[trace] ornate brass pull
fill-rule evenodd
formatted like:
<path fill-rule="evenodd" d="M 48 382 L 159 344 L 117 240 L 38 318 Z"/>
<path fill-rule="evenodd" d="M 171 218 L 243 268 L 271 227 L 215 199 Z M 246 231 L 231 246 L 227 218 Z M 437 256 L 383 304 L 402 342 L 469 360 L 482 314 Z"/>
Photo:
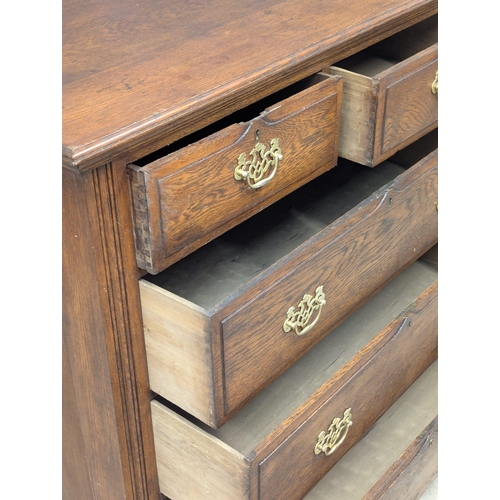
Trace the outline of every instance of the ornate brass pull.
<path fill-rule="evenodd" d="M 437 95 L 438 93 L 438 71 L 436 71 L 435 79 L 434 80 L 431 86 L 431 91 L 432 93 Z"/>
<path fill-rule="evenodd" d="M 247 160 L 246 153 L 241 153 L 238 159 L 238 164 L 234 171 L 234 179 L 239 180 L 246 181 L 249 186 L 253 189 L 257 189 L 264 186 L 272 180 L 276 173 L 279 161 L 283 159 L 283 155 L 279 143 L 279 139 L 275 138 L 270 141 L 270 149 L 266 151 L 266 146 L 259 141 L 255 146 L 250 153 L 251 160 Z"/>
<path fill-rule="evenodd" d="M 319 435 L 313 452 L 317 455 L 323 452 L 327 456 L 331 455 L 342 443 L 347 435 L 349 427 L 353 424 L 352 419 L 351 408 L 348 408 L 344 413 L 343 419 L 335 418 L 330 425 L 327 432 L 322 431 Z"/>
<path fill-rule="evenodd" d="M 298 310 L 296 312 L 295 307 L 290 307 L 287 312 L 287 317 L 284 323 L 283 328 L 286 333 L 293 329 L 297 335 L 301 336 L 309 332 L 315 325 L 319 319 L 322 308 L 326 303 L 326 298 L 323 290 L 323 286 L 319 286 L 315 292 L 315 297 L 309 294 L 305 294 L 298 306 Z M 317 313 L 313 323 L 308 324 L 311 318 L 316 311 Z"/>

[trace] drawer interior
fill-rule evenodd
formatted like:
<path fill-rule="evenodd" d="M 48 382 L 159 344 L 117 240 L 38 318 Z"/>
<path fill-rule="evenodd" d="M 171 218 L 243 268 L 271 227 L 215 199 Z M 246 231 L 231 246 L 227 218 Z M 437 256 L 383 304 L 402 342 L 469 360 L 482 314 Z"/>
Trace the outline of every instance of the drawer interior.
<path fill-rule="evenodd" d="M 157 275 L 146 275 L 144 279 L 207 310 L 219 305 L 233 293 L 296 248 L 384 186 L 437 147 L 437 129 L 373 170 L 339 158 L 338 166 L 213 241 Z"/>
<path fill-rule="evenodd" d="M 397 64 L 438 42 L 438 16 L 436 15 L 431 17 L 364 50 L 350 57 L 335 63 L 335 66 L 346 70 L 372 78 L 382 72 L 391 68 Z"/>
<path fill-rule="evenodd" d="M 272 383 L 237 414 L 217 430 L 212 429 L 176 407 L 177 412 L 238 452 L 246 456 L 314 393 L 387 325 L 437 279 L 437 266 L 421 260 L 417 260 L 366 303 Z M 159 401 L 169 408 L 175 407 L 159 396 Z"/>
<path fill-rule="evenodd" d="M 346 454 L 322 479 L 306 496 L 304 500 L 323 500 L 335 492 L 335 500 L 362 500 L 379 479 L 400 457 L 438 413 L 438 362 L 436 361 L 426 370 L 377 422 L 367 435 L 349 450 Z"/>

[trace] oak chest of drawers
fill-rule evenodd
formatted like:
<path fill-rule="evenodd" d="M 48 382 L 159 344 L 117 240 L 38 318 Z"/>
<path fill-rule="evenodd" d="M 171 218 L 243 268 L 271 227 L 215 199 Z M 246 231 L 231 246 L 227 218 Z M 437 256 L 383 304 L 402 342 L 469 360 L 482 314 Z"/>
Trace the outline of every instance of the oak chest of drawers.
<path fill-rule="evenodd" d="M 64 1 L 63 62 L 63 224 L 64 498 L 73 499 L 202 499 L 262 499 L 322 498 L 320 478 L 339 463 L 351 464 L 362 439 L 391 405 L 400 405 L 433 384 L 437 351 L 437 267 L 418 258 L 437 242 L 437 2 L 431 0 L 328 2 L 156 2 L 125 4 L 108 1 L 86 4 Z M 430 401 L 420 420 L 422 435 L 412 429 L 404 446 L 417 449 L 438 428 L 430 417 L 436 402 Z M 392 480 L 386 473 L 394 456 L 366 483 L 365 492 L 383 491 Z M 426 467 L 410 487 L 417 491 L 435 475 L 435 467 Z M 399 465 L 416 471 L 417 463 L 410 460 Z"/>

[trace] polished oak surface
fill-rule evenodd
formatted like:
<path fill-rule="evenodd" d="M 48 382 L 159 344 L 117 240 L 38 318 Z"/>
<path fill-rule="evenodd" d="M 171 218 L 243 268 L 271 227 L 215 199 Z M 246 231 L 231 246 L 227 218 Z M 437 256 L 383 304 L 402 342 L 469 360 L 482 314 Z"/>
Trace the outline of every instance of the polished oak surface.
<path fill-rule="evenodd" d="M 285 374 L 225 426 L 216 431 L 201 427 L 168 408 L 164 400 L 152 401 L 153 426 L 161 491 L 173 500 L 300 500 L 319 480 L 373 425 L 376 421 L 437 357 L 437 280 L 429 287 L 425 286 L 436 277 L 437 269 L 429 264 L 417 262 L 364 307 L 355 313 L 319 347 L 322 353 L 312 352 Z M 343 415 L 347 408 L 352 408 L 353 424 L 338 449 L 329 456 L 314 452 L 320 430 L 327 430 L 334 417 Z M 400 314 L 392 322 L 390 310 L 398 301 Z"/>
<path fill-rule="evenodd" d="M 224 0 L 207 1 L 153 0 L 127 2 L 108 0 L 84 2 L 65 0 L 63 7 L 63 159 L 66 165 L 84 170 L 103 163 L 127 147 L 131 162 L 155 148 L 168 143 L 299 79 L 309 75 L 381 39 L 437 12 L 437 0 L 375 0 L 367 1 L 338 0 L 334 4 L 327 0 L 254 0 L 243 3 Z"/>
<path fill-rule="evenodd" d="M 161 149 L 159 159 L 143 166 L 129 165 L 133 200 L 138 267 L 156 274 L 229 229 L 336 165 L 337 160 L 342 82 L 341 78 L 324 75 L 315 75 L 255 104 L 256 108 L 246 108 L 242 114 L 250 114 L 251 118 L 243 122 L 239 113 L 230 117 L 231 124 L 198 141 L 191 135 L 184 139 L 189 145 L 164 156 Z M 252 175 L 261 176 L 258 188 L 254 182 L 247 183 L 242 175 L 234 177 L 241 160 L 251 181 Z M 275 147 L 279 149 L 280 160 L 268 166 L 265 161 L 258 167 L 263 156 L 271 159 Z M 258 149 L 258 144 L 265 149 Z"/>
<path fill-rule="evenodd" d="M 433 152 L 407 171 L 389 162 L 374 170 L 365 169 L 340 186 L 335 186 L 335 173 L 344 173 L 336 169 L 271 208 L 252 220 L 158 275 L 140 283 L 151 389 L 208 424 L 218 427 L 357 308 L 437 241 L 437 152 Z M 306 294 L 314 294 L 320 284 L 326 296 L 326 303 L 315 318 L 312 330 L 300 336 L 283 328 L 289 308 L 298 305 Z M 185 340 L 187 335 L 198 339 L 200 349 Z M 205 300 L 218 297 L 221 302 L 212 305 Z M 244 279 L 244 271 L 248 268 L 256 272 Z M 172 309 L 184 311 L 174 319 Z"/>
<path fill-rule="evenodd" d="M 342 115 L 339 145 L 339 156 L 367 166 L 374 167 L 400 150 L 416 141 L 438 126 L 438 94 L 431 89 L 436 77 L 438 64 L 438 21 L 437 14 L 342 61 L 330 68 L 330 73 L 342 77 L 343 83 Z"/>
<path fill-rule="evenodd" d="M 161 1 L 63 0 L 63 131 L 62 152 L 63 174 L 63 271 L 64 419 L 65 423 L 63 489 L 65 500 L 156 500 L 160 497 L 150 412 L 150 397 L 132 224 L 131 201 L 126 165 L 318 71 L 437 12 L 437 0 L 327 0 L 249 1 Z"/>

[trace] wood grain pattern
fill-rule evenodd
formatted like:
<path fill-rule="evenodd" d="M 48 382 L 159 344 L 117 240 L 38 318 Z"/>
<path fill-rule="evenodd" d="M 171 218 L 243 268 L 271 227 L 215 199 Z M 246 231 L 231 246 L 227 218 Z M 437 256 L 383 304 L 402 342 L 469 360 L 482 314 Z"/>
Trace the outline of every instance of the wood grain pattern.
<path fill-rule="evenodd" d="M 151 390 L 157 392 L 209 425 L 214 425 L 213 380 L 209 317 L 204 310 L 185 300 L 142 280 L 140 286 L 149 376 Z"/>
<path fill-rule="evenodd" d="M 62 498 L 66 499 L 75 498 L 92 498 L 92 490 L 93 486 L 87 461 L 82 425 L 80 418 L 75 386 L 65 339 L 63 337 L 62 342 L 62 438 L 63 445 L 62 452 Z"/>
<path fill-rule="evenodd" d="M 410 32 L 404 36 L 400 33 L 377 45 L 330 68 L 330 73 L 344 77 L 344 86 L 339 151 L 340 156 L 370 167 L 375 166 L 437 127 L 438 123 L 438 97 L 429 90 L 436 74 L 438 53 L 437 43 L 428 46 L 419 52 L 409 55 L 409 46 L 415 50 L 420 49 L 423 44 L 437 40 L 436 19 L 432 17 L 431 22 L 423 22 L 416 34 L 414 27 L 409 28 Z M 401 38 L 413 40 L 412 44 L 405 45 L 398 50 L 398 42 Z M 407 59 L 397 59 L 405 55 Z M 388 43 L 393 37 L 395 42 Z"/>
<path fill-rule="evenodd" d="M 220 318 L 223 347 L 224 378 L 222 382 L 226 416 L 237 410 L 243 402 L 285 369 L 385 284 L 437 241 L 437 215 L 434 203 L 437 198 L 437 152 L 400 176 L 390 185 L 383 188 L 284 259 L 254 286 L 239 295 L 215 317 Z M 323 285 L 327 303 L 312 331 L 301 337 L 282 330 L 288 308 L 297 305 L 306 293 L 313 294 L 318 285 Z"/>
<path fill-rule="evenodd" d="M 74 450 L 63 452 L 71 460 L 63 464 L 63 492 L 68 500 L 88 500 L 89 491 L 92 499 L 124 498 L 133 494 L 129 470 L 123 468 L 121 443 L 114 406 L 110 363 L 108 359 L 97 279 L 97 269 L 86 211 L 83 180 L 79 174 L 63 169 L 63 333 L 63 343 L 67 357 L 63 367 L 63 378 L 66 389 L 63 401 L 63 419 L 79 414 L 78 421 L 63 422 L 63 428 L 69 425 L 72 430 L 80 433 L 83 455 L 74 457 Z M 72 439 L 63 442 L 63 450 L 76 444 L 77 435 L 72 435 Z"/>
<path fill-rule="evenodd" d="M 194 425 L 156 401 L 151 402 L 161 492 L 175 500 L 198 500 L 202 499 L 233 500 L 246 498 L 246 493 L 248 489 L 248 465 L 243 456 L 220 441 L 207 434 L 202 432 Z"/>
<path fill-rule="evenodd" d="M 398 500 L 402 498 L 409 500 L 416 500 L 421 497 L 428 487 L 437 476 L 438 468 L 438 416 L 429 424 L 401 456 L 361 500 Z"/>
<path fill-rule="evenodd" d="M 78 174 L 63 168 L 63 220 L 64 228 L 63 269 L 63 291 L 64 301 L 63 332 L 70 373 L 65 372 L 64 377 L 71 382 L 78 411 L 85 454 L 86 470 L 78 470 L 68 463 L 67 482 L 65 488 L 69 499 L 88 500 L 87 489 L 76 490 L 79 483 L 74 479 L 84 476 L 87 470 L 92 499 L 157 499 L 158 487 L 151 423 L 146 362 L 133 243 L 132 230 L 128 197 L 116 193 L 129 193 L 124 165 L 119 167 L 109 164 L 84 175 Z M 62 446 L 72 446 L 72 440 Z"/>
<path fill-rule="evenodd" d="M 312 74 L 321 69 L 437 12 L 437 0 L 375 0 L 355 2 L 342 0 L 333 7 L 327 0 L 252 0 L 248 2 L 189 0 L 130 2 L 65 0 L 63 7 L 63 239 L 63 368 L 64 468 L 63 492 L 65 500 L 114 499 L 150 500 L 160 498 L 152 432 L 150 400 L 130 209 L 131 199 L 124 166 Z M 256 482 L 243 484 L 247 466 L 234 468 L 238 492 L 249 486 L 252 496 L 257 490 Z M 253 482 L 257 471 L 254 466 L 249 472 Z M 176 464 L 172 456 L 166 465 Z"/>
<path fill-rule="evenodd" d="M 380 416 L 437 357 L 437 281 L 413 302 L 413 304 L 386 327 L 300 406 L 246 456 L 239 453 L 239 444 L 230 445 L 188 421 L 157 401 L 152 402 L 156 445 L 158 455 L 160 482 L 163 492 L 174 500 L 189 498 L 231 498 L 231 500 L 301 498 L 346 451 L 367 432 Z M 344 408 L 347 403 L 353 410 L 354 424 L 338 453 L 328 457 L 314 455 L 313 450 L 319 431 L 328 426 L 336 411 Z M 262 412 L 260 417 L 266 421 L 266 413 Z M 252 473 L 256 468 L 260 471 L 259 476 Z"/>
<path fill-rule="evenodd" d="M 209 335 L 211 345 L 214 385 L 205 411 L 198 411 L 197 416 L 204 422 L 217 428 L 268 384 L 371 296 L 437 241 L 437 214 L 434 203 L 437 196 L 437 151 L 387 184 L 349 211 L 336 220 L 332 203 L 322 203 L 328 212 L 326 220 L 333 216 L 333 223 L 310 224 L 311 237 L 296 241 L 299 231 L 292 232 L 293 237 L 288 241 L 282 229 L 274 228 L 271 234 L 274 238 L 269 245 L 257 225 L 257 252 L 263 246 L 264 255 L 271 262 L 263 269 L 259 261 L 252 266 L 248 255 L 253 246 L 247 242 L 249 251 L 241 260 L 237 250 L 242 244 L 229 235 L 229 263 L 219 262 L 222 244 L 216 240 L 212 246 L 215 254 L 205 255 L 212 249 L 205 248 L 201 255 L 192 254 L 193 268 L 185 261 L 161 274 L 147 279 L 157 285 L 148 284 L 148 295 L 143 294 L 144 310 L 168 311 L 168 304 L 161 296 L 161 286 L 174 293 L 193 288 L 194 297 L 189 298 L 191 303 L 202 305 L 210 322 Z M 284 333 L 283 326 L 288 308 L 299 303 L 305 293 L 312 293 L 322 284 L 327 296 L 327 303 L 314 329 L 300 338 L 292 332 Z M 152 346 L 159 343 L 168 349 L 168 343 L 161 340 L 172 336 L 160 325 L 170 323 L 159 316 L 157 321 L 147 322 L 146 333 Z M 255 268 L 259 273 L 228 295 L 224 281 L 227 274 L 232 285 L 232 267 L 236 267 L 235 274 L 243 266 L 245 270 Z M 167 378 L 158 373 L 154 390 L 184 409 L 184 396 L 168 389 Z M 209 308 L 196 299 L 208 294 L 208 300 L 217 294 L 225 298 Z M 184 331 L 189 318 L 171 321 L 170 331 Z M 277 262 L 274 257 L 274 247 L 285 244 L 288 253 Z M 194 366 L 198 357 L 188 349 L 185 353 L 185 364 Z M 305 210 L 298 220 L 315 221 L 314 212 Z M 343 198 L 355 196 L 343 185 L 344 193 L 335 200 L 343 207 Z M 174 383 L 198 395 L 198 389 L 186 386 L 190 378 Z M 386 172 L 385 166 L 376 171 L 363 170 L 370 178 Z M 158 291 L 150 306 L 147 302 L 149 294 L 153 294 Z M 206 421 L 213 405 L 215 405 L 215 416 Z M 397 167 L 391 175 L 390 180 L 404 169 Z M 205 339 L 205 329 L 197 335 Z M 374 193 L 368 184 L 367 193 Z M 211 283 L 222 290 L 213 290 Z M 189 315 L 190 309 L 186 308 L 184 314 Z M 216 260 L 212 264 L 210 255 Z"/>
<path fill-rule="evenodd" d="M 115 408 L 122 410 L 118 417 L 119 427 L 127 444 L 127 453 L 123 455 L 124 466 L 130 470 L 134 489 L 133 496 L 139 498 L 145 494 L 151 494 L 157 488 L 157 474 L 153 467 L 154 448 L 151 427 L 151 416 L 145 403 L 150 399 L 144 340 L 142 333 L 142 319 L 140 314 L 133 314 L 140 306 L 135 260 L 131 251 L 133 243 L 129 197 L 117 195 L 122 192 L 128 193 L 128 181 L 123 164 L 117 162 L 91 171 L 86 179 L 88 192 L 94 193 L 94 202 L 88 201 L 91 226 L 98 250 L 98 262 L 101 268 L 98 278 L 102 303 L 107 305 L 106 327 L 108 356 L 117 368 L 113 372 L 115 388 L 114 396 Z"/>
<path fill-rule="evenodd" d="M 305 407 L 298 409 L 294 416 L 302 421 L 307 418 L 306 424 L 297 426 L 292 417 L 268 439 L 261 449 L 256 450 L 260 473 L 260 500 L 300 499 L 347 451 L 357 441 L 367 432 L 375 422 L 424 371 L 437 357 L 437 282 L 419 297 L 411 310 L 402 315 L 370 343 L 327 384 L 329 397 L 325 400 L 326 387 L 322 387 L 320 399 L 318 394 L 311 397 L 318 411 L 312 413 Z M 315 455 L 313 451 L 319 432 L 327 429 L 334 417 L 342 416 L 346 408 L 351 408 L 353 424 L 340 448 L 330 456 Z M 276 435 L 285 428 L 286 437 L 279 446 L 275 447 Z"/>
<path fill-rule="evenodd" d="M 393 180 L 406 169 L 400 165 L 388 161 L 377 170 L 369 170 L 349 162 L 343 163 L 256 215 L 249 220 L 204 246 L 156 276 L 150 275 L 144 278 L 208 310 L 221 307 L 220 303 L 230 301 L 239 288 L 246 286 L 250 281 L 354 207 L 365 200 L 376 191 Z"/>
<path fill-rule="evenodd" d="M 339 142 L 339 156 L 369 167 L 372 163 L 373 151 L 373 130 L 377 105 L 377 88 L 373 86 L 372 78 L 338 67 L 331 67 L 330 72 L 343 78 L 343 95 L 341 113 L 341 122 Z"/>
<path fill-rule="evenodd" d="M 390 156 L 403 147 L 437 127 L 438 121 L 438 96 L 431 92 L 431 85 L 436 75 L 438 60 L 438 47 L 437 44 L 407 60 L 398 66 L 379 75 L 380 101 L 382 105 L 378 108 L 376 128 L 378 132 L 375 138 L 374 162 L 378 162 Z"/>
<path fill-rule="evenodd" d="M 270 385 L 244 406 L 244 409 L 236 414 L 217 430 L 206 427 L 207 431 L 247 456 L 307 400 L 370 342 L 396 317 L 430 286 L 436 281 L 437 268 L 418 259 L 331 332 L 319 343 L 298 360 Z M 264 420 L 261 415 L 267 415 Z"/>
<path fill-rule="evenodd" d="M 438 376 L 440 371 L 436 360 L 382 416 L 364 437 L 353 446 L 304 498 L 304 500 L 326 500 L 335 491 L 335 500 L 367 500 L 364 496 L 371 495 L 377 496 L 386 493 L 397 476 L 407 468 L 416 472 L 416 477 L 421 475 L 422 483 L 429 479 L 423 469 L 418 472 L 412 457 L 417 458 L 420 454 L 415 455 L 415 444 L 419 449 L 423 442 L 421 438 L 430 429 L 438 411 Z M 410 485 L 409 489 L 401 491 L 397 500 L 412 498 L 414 493 Z M 423 456 L 430 452 L 429 458 L 432 463 L 433 450 L 426 450 L 424 445 Z"/>
<path fill-rule="evenodd" d="M 244 219 L 249 217 L 336 164 L 337 154 L 342 82 L 339 78 L 325 75 L 318 75 L 308 88 L 274 104 L 266 109 L 261 108 L 262 114 L 248 122 L 236 123 L 206 138 L 143 167 L 129 165 L 132 186 L 138 258 L 138 264 L 154 275 Z M 245 183 L 234 179 L 234 171 L 241 153 L 248 155 L 259 141 L 269 149 L 271 140 L 278 138 L 283 157 L 279 163 L 275 177 L 265 186 L 255 191 Z"/>
<path fill-rule="evenodd" d="M 288 0 L 266 2 L 255 0 L 241 4 L 219 0 L 206 7 L 205 2 L 188 2 L 177 0 L 166 2 L 153 1 L 125 6 L 110 0 L 81 3 L 75 0 L 66 0 L 63 13 L 63 159 L 67 166 L 84 170 L 104 163 L 122 151 L 128 151 L 130 162 L 294 82 L 320 71 L 324 67 L 425 18 L 437 12 L 437 0 L 375 0 L 368 2 L 337 1 L 334 10 L 327 0 L 312 1 Z"/>

